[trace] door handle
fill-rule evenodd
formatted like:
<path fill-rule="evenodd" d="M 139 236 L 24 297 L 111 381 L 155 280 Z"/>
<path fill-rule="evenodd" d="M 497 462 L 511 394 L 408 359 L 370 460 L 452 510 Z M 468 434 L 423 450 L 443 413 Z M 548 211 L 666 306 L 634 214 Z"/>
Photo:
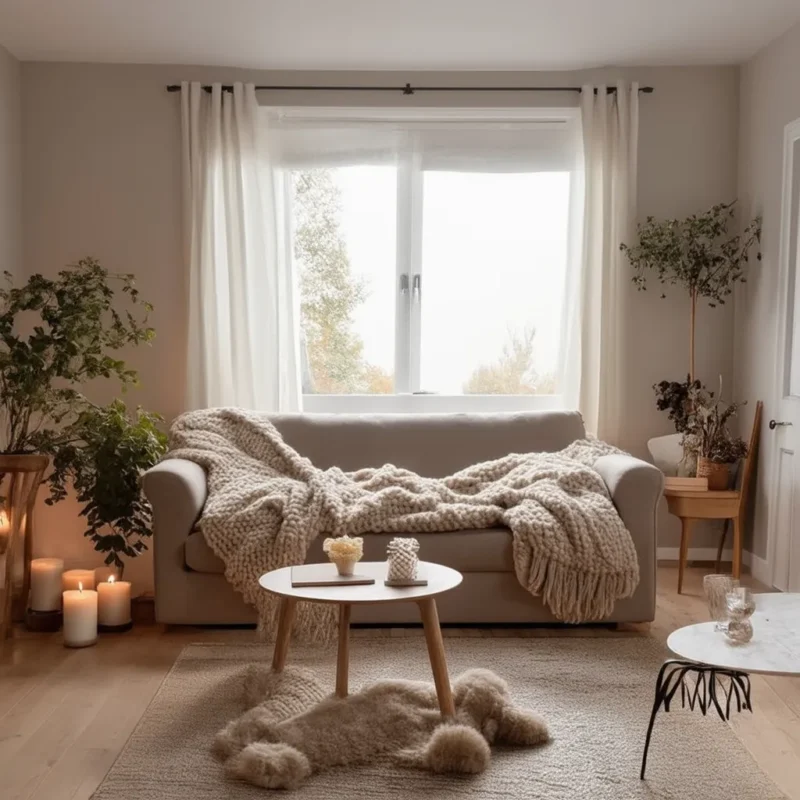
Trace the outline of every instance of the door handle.
<path fill-rule="evenodd" d="M 784 427 L 791 426 L 794 424 L 790 421 L 776 421 L 775 419 L 771 419 L 768 424 L 769 429 L 773 430 L 778 427 Z"/>

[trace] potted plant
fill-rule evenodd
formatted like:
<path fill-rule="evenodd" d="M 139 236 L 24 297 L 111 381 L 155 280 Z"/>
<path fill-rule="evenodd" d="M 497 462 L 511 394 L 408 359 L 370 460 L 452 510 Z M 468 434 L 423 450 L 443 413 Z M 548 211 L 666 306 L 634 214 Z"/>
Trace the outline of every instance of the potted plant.
<path fill-rule="evenodd" d="M 54 502 L 66 495 L 66 480 L 75 479 L 84 512 L 96 533 L 101 520 L 114 523 L 130 512 L 131 524 L 141 528 L 140 501 L 132 502 L 131 475 L 158 452 L 152 440 L 144 449 L 137 444 L 143 432 L 157 439 L 151 429 L 156 417 L 140 414 L 131 421 L 117 402 L 106 408 L 92 404 L 82 393 L 85 383 L 112 378 L 122 390 L 137 382 L 137 373 L 115 354 L 123 348 L 151 342 L 155 334 L 146 321 L 152 306 L 141 300 L 131 275 L 112 274 L 88 257 L 50 279 L 34 273 L 21 287 L 13 287 L 12 276 L 5 272 L 8 286 L 0 288 L 0 405 L 3 415 L 0 431 L 0 473 L 3 477 L 3 507 L 12 528 L 11 542 L 24 538 L 22 598 L 28 594 L 32 509 L 40 481 L 51 457 L 56 467 L 49 478 Z M 113 420 L 118 427 L 118 449 L 111 456 L 100 446 Z M 110 511 L 102 499 L 120 491 L 119 485 L 107 489 L 114 481 L 127 482 L 118 507 Z M 37 480 L 15 478 L 23 468 Z M 7 554 L 7 568 L 10 575 L 12 558 Z"/>
<path fill-rule="evenodd" d="M 760 261 L 762 255 L 757 250 L 761 235 L 761 217 L 756 217 L 738 234 L 730 234 L 729 228 L 734 218 L 735 201 L 716 205 L 704 213 L 692 215 L 682 220 L 675 219 L 657 220 L 650 215 L 637 229 L 637 242 L 633 245 L 622 243 L 619 248 L 625 253 L 634 269 L 633 281 L 639 290 L 646 291 L 648 278 L 652 273 L 661 286 L 674 285 L 682 286 L 689 296 L 689 352 L 688 373 L 686 382 L 664 381 L 654 385 L 659 410 L 667 410 L 677 433 L 650 439 L 648 447 L 657 465 L 667 474 L 693 474 L 692 462 L 697 453 L 681 448 L 687 415 L 686 398 L 701 388 L 695 378 L 696 314 L 698 298 L 706 298 L 710 307 L 724 305 L 736 282 L 746 282 L 746 270 L 752 250 L 756 247 L 755 258 Z"/>
<path fill-rule="evenodd" d="M 125 565 L 122 557 L 135 558 L 147 549 L 145 540 L 152 536 L 151 509 L 141 490 L 140 476 L 160 460 L 167 448 L 167 436 L 158 428 L 163 418 L 140 408 L 132 416 L 123 401 L 117 399 L 107 406 L 88 405 L 70 426 L 71 439 L 53 450 L 53 471 L 49 478 L 51 493 L 45 502 L 51 505 L 66 497 L 70 483 L 82 508 L 81 515 L 86 518 L 87 528 L 83 535 L 92 540 L 95 550 L 105 555 L 105 564 L 116 568 L 118 578 L 122 579 Z"/>
<path fill-rule="evenodd" d="M 730 467 L 746 456 L 748 451 L 747 444 L 739 437 L 732 434 L 728 427 L 730 419 L 737 413 L 740 403 L 727 403 L 713 393 L 701 387 L 692 393 L 690 400 L 692 406 L 684 430 L 684 449 L 694 451 L 697 457 L 697 477 L 707 477 L 710 490 L 722 490 L 727 489 L 730 481 Z M 720 395 L 722 385 L 720 380 Z"/>

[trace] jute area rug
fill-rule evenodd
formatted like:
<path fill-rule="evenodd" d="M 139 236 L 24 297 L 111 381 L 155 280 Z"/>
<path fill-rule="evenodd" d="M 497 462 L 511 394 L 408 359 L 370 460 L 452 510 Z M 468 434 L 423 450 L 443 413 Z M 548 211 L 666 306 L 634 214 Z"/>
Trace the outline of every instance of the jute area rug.
<path fill-rule="evenodd" d="M 774 800 L 785 797 L 760 770 L 730 728 L 718 718 L 675 707 L 656 721 L 645 783 L 638 778 L 645 732 L 653 698 L 656 673 L 666 652 L 651 639 L 634 635 L 622 638 L 447 638 L 445 643 L 451 675 L 476 666 L 489 667 L 508 681 L 515 702 L 544 716 L 554 741 L 533 750 L 494 750 L 490 768 L 480 776 L 439 776 L 382 763 L 356 768 L 340 768 L 313 776 L 291 796 L 311 800 L 410 800 L 418 798 L 546 798 L 550 800 L 626 800 L 630 798 L 666 798 L 670 800 Z M 233 800 L 270 797 L 272 791 L 226 780 L 221 767 L 208 752 L 215 733 L 241 711 L 241 680 L 247 663 L 270 660 L 271 648 L 261 645 L 191 645 L 184 650 L 113 767 L 94 796 L 95 800 Z M 423 638 L 403 638 L 354 638 L 351 642 L 351 689 L 378 679 L 398 677 L 431 681 Z M 289 662 L 313 669 L 334 688 L 335 651 L 294 646 L 289 655 Z"/>

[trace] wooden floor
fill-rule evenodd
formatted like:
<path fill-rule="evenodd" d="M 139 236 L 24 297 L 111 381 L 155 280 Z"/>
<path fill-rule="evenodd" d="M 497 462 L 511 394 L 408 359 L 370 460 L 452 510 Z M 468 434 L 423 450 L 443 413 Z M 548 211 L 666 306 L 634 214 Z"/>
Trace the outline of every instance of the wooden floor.
<path fill-rule="evenodd" d="M 78 800 L 89 798 L 114 761 L 182 648 L 193 641 L 252 641 L 254 632 L 245 630 L 166 629 L 157 625 L 137 625 L 131 633 L 102 639 L 96 647 L 71 651 L 62 646 L 58 635 L 35 635 L 19 631 L 0 659 L 0 797 L 4 800 Z M 761 767 L 792 800 L 800 800 L 800 679 L 752 677 L 755 714 L 734 715 L 730 725 Z M 658 617 L 646 634 L 663 641 L 673 629 L 708 618 L 700 585 L 704 569 L 689 569 L 684 596 L 676 595 L 677 570 L 673 567 L 659 568 Z M 564 630 L 446 629 L 447 636 L 543 636 L 564 635 Z M 355 630 L 354 635 L 379 636 L 421 635 L 421 631 L 405 629 Z M 607 636 L 615 634 L 599 630 L 590 635 Z M 760 591 L 765 590 L 755 582 L 744 580 Z"/>

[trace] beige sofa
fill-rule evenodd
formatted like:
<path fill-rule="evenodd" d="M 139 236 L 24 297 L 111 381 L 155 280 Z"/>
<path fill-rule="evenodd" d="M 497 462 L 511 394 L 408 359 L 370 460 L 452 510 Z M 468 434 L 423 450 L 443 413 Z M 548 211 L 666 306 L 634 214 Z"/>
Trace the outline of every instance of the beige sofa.
<path fill-rule="evenodd" d="M 555 451 L 586 435 L 582 420 L 577 412 L 548 411 L 505 414 L 370 415 L 279 415 L 270 417 L 288 443 L 322 469 L 335 465 L 346 470 L 392 463 L 431 477 L 445 476 L 469 465 L 515 452 Z M 164 461 L 146 473 L 143 486 L 154 510 L 155 603 L 157 619 L 164 623 L 191 624 L 231 624 L 255 622 L 255 614 L 225 580 L 222 561 L 209 549 L 198 526 L 206 496 L 206 478 L 203 469 L 193 462 L 175 459 Z M 462 585 L 438 599 L 440 619 L 446 623 L 548 623 L 556 621 L 542 602 L 521 587 L 513 571 L 512 536 L 506 527 L 419 535 L 421 559 L 446 564 L 464 573 Z M 640 564 L 641 581 L 633 597 L 618 602 L 608 622 L 652 621 L 655 613 L 656 511 L 662 490 L 662 474 L 653 466 L 627 455 L 611 455 L 599 459 L 595 466 L 606 482 L 613 501 L 633 537 Z M 353 608 L 353 622 L 384 623 L 419 622 L 415 604 L 387 604 Z M 390 534 L 368 534 L 365 538 L 365 560 L 383 560 Z M 308 561 L 324 560 L 319 538 L 309 551 Z"/>

